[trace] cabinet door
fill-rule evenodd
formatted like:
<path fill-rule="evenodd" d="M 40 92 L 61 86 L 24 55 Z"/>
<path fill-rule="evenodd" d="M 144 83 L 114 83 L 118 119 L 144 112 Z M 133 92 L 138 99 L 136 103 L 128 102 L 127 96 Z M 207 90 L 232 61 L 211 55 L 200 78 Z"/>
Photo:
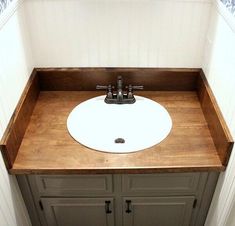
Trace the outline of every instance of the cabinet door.
<path fill-rule="evenodd" d="M 113 198 L 52 198 L 41 198 L 46 220 L 49 226 L 113 226 L 114 224 L 113 202 Z"/>
<path fill-rule="evenodd" d="M 178 197 L 125 197 L 123 201 L 123 214 L 124 226 L 183 226 L 188 226 L 190 222 L 191 215 L 193 207 L 194 197 L 192 196 L 182 196 Z"/>

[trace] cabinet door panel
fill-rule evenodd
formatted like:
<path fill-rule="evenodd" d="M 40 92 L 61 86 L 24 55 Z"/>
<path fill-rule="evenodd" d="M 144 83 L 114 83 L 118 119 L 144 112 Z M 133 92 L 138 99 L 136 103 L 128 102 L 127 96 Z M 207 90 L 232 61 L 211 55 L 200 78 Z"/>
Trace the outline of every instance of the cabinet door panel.
<path fill-rule="evenodd" d="M 168 173 L 164 174 L 134 174 L 132 175 L 128 174 L 122 176 L 122 192 L 138 193 L 138 194 L 142 193 L 146 193 L 146 192 L 158 195 L 161 194 L 188 194 L 194 194 L 198 187 L 200 177 L 200 173 Z"/>
<path fill-rule="evenodd" d="M 81 195 L 100 194 L 104 194 L 104 193 L 108 194 L 112 193 L 113 188 L 112 187 L 112 175 L 35 175 L 29 177 L 31 183 L 35 183 L 38 189 L 41 196 L 45 196 L 66 195 L 70 196 L 71 195 Z"/>
<path fill-rule="evenodd" d="M 194 200 L 194 196 L 181 196 L 179 197 L 128 197 L 124 198 L 123 203 L 123 214 L 124 226 L 184 226 L 189 226 Z"/>
<path fill-rule="evenodd" d="M 52 198 L 41 198 L 45 214 L 46 220 L 49 226 L 113 226 L 114 224 L 113 202 L 113 198 Z M 108 209 L 110 213 L 106 213 Z M 106 202 L 110 202 L 107 204 Z"/>

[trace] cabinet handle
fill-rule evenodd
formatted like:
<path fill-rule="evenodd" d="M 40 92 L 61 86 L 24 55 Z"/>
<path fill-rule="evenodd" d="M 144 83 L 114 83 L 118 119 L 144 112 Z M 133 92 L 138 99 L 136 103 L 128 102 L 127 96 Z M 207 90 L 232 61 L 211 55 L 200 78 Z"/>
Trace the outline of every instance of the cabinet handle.
<path fill-rule="evenodd" d="M 131 206 L 131 200 L 126 200 L 127 207 L 126 212 L 127 213 L 131 213 L 130 204 Z"/>
<path fill-rule="evenodd" d="M 105 201 L 105 208 L 106 214 L 111 214 L 112 212 L 110 209 L 110 207 L 111 201 Z"/>

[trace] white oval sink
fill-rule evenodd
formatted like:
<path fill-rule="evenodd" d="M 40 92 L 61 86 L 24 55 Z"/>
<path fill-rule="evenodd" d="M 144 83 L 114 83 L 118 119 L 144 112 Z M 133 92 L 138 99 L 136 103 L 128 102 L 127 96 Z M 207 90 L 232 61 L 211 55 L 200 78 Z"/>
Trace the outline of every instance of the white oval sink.
<path fill-rule="evenodd" d="M 139 151 L 155 145 L 159 143 L 167 137 L 172 127 L 172 121 L 170 115 L 164 107 L 156 102 L 140 96 L 135 96 L 136 100 L 135 104 L 106 104 L 104 101 L 105 96 L 99 96 L 81 103 L 72 110 L 67 120 L 67 125 L 70 135 L 77 141 L 85 146 L 99 151 L 115 153 L 126 153 Z"/>

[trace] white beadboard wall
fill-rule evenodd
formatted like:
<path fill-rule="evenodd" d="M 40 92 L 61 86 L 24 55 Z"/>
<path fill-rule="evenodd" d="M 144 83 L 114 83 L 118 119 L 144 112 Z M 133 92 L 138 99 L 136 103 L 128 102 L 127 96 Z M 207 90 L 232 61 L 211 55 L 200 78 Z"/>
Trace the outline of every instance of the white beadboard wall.
<path fill-rule="evenodd" d="M 231 16 L 221 3 L 217 0 L 213 5 L 209 29 L 207 36 L 207 42 L 205 50 L 205 57 L 203 69 L 208 79 L 223 114 L 233 136 L 235 139 L 235 97 L 234 93 L 235 83 L 235 18 Z M 221 173 L 207 219 L 205 226 L 235 226 L 235 148 L 234 148 L 227 168 L 225 173 Z"/>
<path fill-rule="evenodd" d="M 33 67 L 32 57 L 30 53 L 30 49 L 28 45 L 29 41 L 27 36 L 27 32 L 25 23 L 23 1 L 15 1 L 11 6 L 0 18 L 0 140 L 12 114 L 24 87 L 31 72 Z M 0 152 L 0 226 L 29 226 L 31 225 L 28 214 L 23 201 L 15 176 L 11 176 L 8 174 L 3 161 L 2 155 Z"/>
<path fill-rule="evenodd" d="M 211 0 L 97 0 L 26 0 L 26 13 L 29 31 L 30 31 L 35 63 L 37 67 L 151 67 L 201 67 L 206 35 L 210 13 L 211 4 Z"/>
<path fill-rule="evenodd" d="M 228 16 L 218 1 L 214 0 L 214 5 L 211 12 L 211 0 L 205 0 L 72 0 L 25 0 L 24 2 L 19 0 L 18 6 L 10 18 L 0 22 L 0 138 L 4 131 L 30 73 L 33 67 L 86 67 L 95 66 L 108 67 L 112 66 L 119 67 L 200 67 L 204 64 L 203 68 L 232 133 L 235 138 L 235 98 L 233 94 L 233 87 L 235 87 L 235 26 L 232 21 L 228 22 Z M 207 220 L 206 226 L 235 226 L 235 151 L 233 151 L 227 170 L 221 174 Z M 0 153 L 0 226 L 28 226 L 30 223 L 15 177 L 8 175 Z M 208 33 L 208 21 L 210 21 Z M 205 52 L 204 62 L 202 59 Z"/>

